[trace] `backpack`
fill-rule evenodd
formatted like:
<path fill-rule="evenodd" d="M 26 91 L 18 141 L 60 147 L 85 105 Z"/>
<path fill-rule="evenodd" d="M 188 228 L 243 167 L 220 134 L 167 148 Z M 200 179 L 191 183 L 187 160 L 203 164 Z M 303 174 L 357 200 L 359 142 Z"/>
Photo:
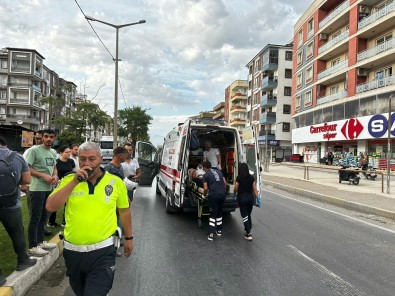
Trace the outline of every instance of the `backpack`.
<path fill-rule="evenodd" d="M 0 159 L 0 178 L 1 182 L 0 191 L 0 208 L 5 208 L 14 206 L 17 204 L 18 196 L 18 183 L 16 179 L 16 174 L 11 165 L 15 155 L 15 151 L 10 151 L 8 155 L 5 159 Z"/>

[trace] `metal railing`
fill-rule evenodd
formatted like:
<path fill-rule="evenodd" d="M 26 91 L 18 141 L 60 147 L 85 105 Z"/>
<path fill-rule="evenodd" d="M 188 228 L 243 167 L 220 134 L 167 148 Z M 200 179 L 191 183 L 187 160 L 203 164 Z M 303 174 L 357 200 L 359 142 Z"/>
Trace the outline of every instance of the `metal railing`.
<path fill-rule="evenodd" d="M 330 67 L 323 71 L 319 73 L 317 78 L 320 79 L 321 79 L 327 76 L 334 74 L 334 73 L 347 68 L 348 66 L 348 60 L 343 60 L 345 61 L 340 62 L 334 66 Z"/>
<path fill-rule="evenodd" d="M 337 36 L 326 43 L 318 49 L 318 52 L 319 54 L 327 50 L 335 45 L 340 42 L 347 38 L 348 38 L 349 34 L 349 30 L 346 30 Z"/>
<path fill-rule="evenodd" d="M 349 7 L 349 1 L 347 0 L 338 6 L 319 23 L 319 27 L 320 29 L 323 27 L 331 21 Z"/>
<path fill-rule="evenodd" d="M 357 62 L 361 61 L 368 58 L 372 57 L 378 54 L 393 48 L 394 47 L 394 43 L 392 39 L 389 40 L 384 42 L 376 46 L 365 50 L 357 54 Z"/>
<path fill-rule="evenodd" d="M 356 94 L 366 92 L 383 87 L 385 87 L 391 85 L 392 85 L 392 76 L 388 76 L 380 79 L 375 79 L 371 81 L 361 84 L 357 85 L 356 88 Z"/>
<path fill-rule="evenodd" d="M 395 11 L 395 3 L 393 2 L 391 3 L 386 5 L 381 9 L 373 13 L 367 17 L 363 18 L 362 20 L 358 22 L 358 30 L 360 30 L 365 27 L 377 21 L 381 18 Z"/>
<path fill-rule="evenodd" d="M 347 96 L 347 90 L 343 90 L 336 93 L 323 97 L 318 98 L 316 104 L 319 105 L 330 102 L 336 100 L 344 98 Z"/>

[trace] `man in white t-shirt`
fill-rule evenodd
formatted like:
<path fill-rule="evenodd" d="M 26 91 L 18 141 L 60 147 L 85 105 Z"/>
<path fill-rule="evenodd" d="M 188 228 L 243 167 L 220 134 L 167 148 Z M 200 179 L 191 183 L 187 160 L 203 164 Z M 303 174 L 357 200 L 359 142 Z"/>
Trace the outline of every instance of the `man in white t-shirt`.
<path fill-rule="evenodd" d="M 211 147 L 211 143 L 210 141 L 206 141 L 205 144 L 205 150 L 203 153 L 203 162 L 210 161 L 211 164 L 213 169 L 216 169 L 221 170 L 221 158 L 220 153 L 218 148 L 213 148 Z"/>
<path fill-rule="evenodd" d="M 70 158 L 74 161 L 75 165 L 75 168 L 74 166 L 73 171 L 75 171 L 79 170 L 79 162 L 78 155 L 79 145 L 75 143 L 71 147 L 71 154 Z"/>
<path fill-rule="evenodd" d="M 134 148 L 132 144 L 128 143 L 123 146 L 128 150 L 128 156 L 125 161 L 121 164 L 122 166 L 123 172 L 125 177 L 134 182 L 138 182 L 142 174 L 141 170 L 138 163 L 137 159 L 133 158 Z M 133 199 L 133 191 L 128 191 L 128 195 L 130 200 L 132 201 Z"/>

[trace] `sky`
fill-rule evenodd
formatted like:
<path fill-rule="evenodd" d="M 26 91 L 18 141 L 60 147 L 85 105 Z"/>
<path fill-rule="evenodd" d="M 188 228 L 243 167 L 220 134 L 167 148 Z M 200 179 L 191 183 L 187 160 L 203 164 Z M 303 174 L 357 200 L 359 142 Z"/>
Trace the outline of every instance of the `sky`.
<path fill-rule="evenodd" d="M 293 37 L 294 24 L 313 1 L 277 0 L 138 0 L 132 1 L 120 0 L 0 0 L 0 48 L 10 47 L 35 49 L 45 58 L 44 64 L 63 78 L 76 84 L 79 92 L 84 93 L 112 117 L 114 110 L 115 65 L 113 59 L 116 54 L 116 29 L 97 22 L 87 22 L 85 15 L 116 25 L 128 24 L 146 19 L 146 23 L 119 29 L 119 109 L 127 107 L 140 106 L 153 118 L 149 133 L 152 143 L 159 146 L 168 132 L 179 123 L 200 112 L 210 110 L 224 99 L 225 88 L 238 79 L 247 79 L 248 73 L 246 66 L 267 44 L 288 44 Z"/>

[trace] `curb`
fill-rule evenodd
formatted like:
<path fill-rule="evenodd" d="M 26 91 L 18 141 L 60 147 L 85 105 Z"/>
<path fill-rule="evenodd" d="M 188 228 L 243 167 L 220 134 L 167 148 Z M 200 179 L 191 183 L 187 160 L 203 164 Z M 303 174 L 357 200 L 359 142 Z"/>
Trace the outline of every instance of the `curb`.
<path fill-rule="evenodd" d="M 59 257 L 63 251 L 63 246 L 58 233 L 49 241 L 52 243 L 56 243 L 58 247 L 51 250 L 49 254 L 45 256 L 38 259 L 36 264 L 32 267 L 26 269 L 22 271 L 15 271 L 7 277 L 7 282 L 6 280 L 5 286 L 0 287 L 0 296 L 20 296 L 25 295 L 32 285 L 39 280 L 42 276 L 53 264 Z"/>
<path fill-rule="evenodd" d="M 335 197 L 315 192 L 292 187 L 290 186 L 275 182 L 266 180 L 267 181 L 263 180 L 263 183 L 274 187 L 287 192 L 305 197 L 321 201 L 344 208 L 361 212 L 368 214 L 372 214 L 390 219 L 395 220 L 395 212 L 389 211 L 384 209 L 373 207 L 358 203 L 349 201 Z"/>

